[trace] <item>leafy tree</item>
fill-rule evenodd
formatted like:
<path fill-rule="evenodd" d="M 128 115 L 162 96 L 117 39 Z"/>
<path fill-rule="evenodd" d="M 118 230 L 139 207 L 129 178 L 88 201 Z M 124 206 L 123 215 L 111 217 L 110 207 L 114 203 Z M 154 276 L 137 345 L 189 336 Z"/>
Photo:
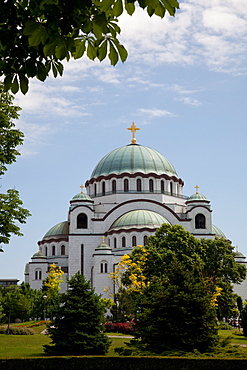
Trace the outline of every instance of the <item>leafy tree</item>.
<path fill-rule="evenodd" d="M 12 120 L 18 118 L 19 107 L 13 105 L 13 96 L 8 93 L 3 91 L 3 84 L 0 83 L 0 175 L 3 175 L 7 171 L 7 166 L 16 161 L 16 157 L 20 154 L 16 148 L 19 145 L 23 144 L 23 133 L 15 128 L 15 126 Z M 30 216 L 30 212 L 22 207 L 23 203 L 19 197 L 19 192 L 14 189 L 9 189 L 6 194 L 0 194 L 0 243 L 8 244 L 10 240 L 11 234 L 21 236 L 22 234 L 18 225 L 16 225 L 16 220 L 20 223 L 25 223 L 28 216 Z M 1 247 L 0 251 L 3 252 Z"/>
<path fill-rule="evenodd" d="M 21 287 L 15 287 L 5 288 L 3 291 L 3 298 L 2 300 L 3 312 L 7 318 L 8 322 L 8 329 L 7 333 L 9 334 L 9 327 L 10 323 L 17 319 L 23 320 L 28 318 L 31 307 L 32 302 L 31 301 L 28 297 L 23 294 L 20 288 Z"/>
<path fill-rule="evenodd" d="M 56 312 L 56 317 L 52 323 L 48 330 L 52 340 L 52 345 L 44 345 L 45 353 L 53 355 L 105 355 L 109 347 L 109 340 L 106 335 L 102 333 L 102 325 L 104 310 L 104 306 L 100 300 L 100 296 L 96 295 L 90 285 L 81 274 L 77 273 L 68 281 L 69 287 L 68 291 L 62 295 L 61 305 Z"/>
<path fill-rule="evenodd" d="M 59 265 L 57 268 L 55 263 L 54 263 L 49 266 L 49 270 L 48 275 L 44 281 L 43 282 L 42 290 L 43 294 L 43 298 L 44 300 L 44 295 L 47 295 L 46 300 L 47 312 L 51 314 L 49 315 L 52 321 L 53 311 L 54 310 L 59 306 L 61 297 L 59 293 L 60 288 L 60 284 L 64 281 L 62 277 L 64 273 Z"/>
<path fill-rule="evenodd" d="M 235 301 L 235 296 L 232 291 L 231 282 L 240 283 L 245 277 L 245 268 L 235 262 L 233 250 L 229 242 L 222 239 L 210 240 L 198 240 L 191 234 L 178 225 L 171 226 L 166 224 L 156 231 L 155 235 L 150 237 L 145 248 L 135 248 L 127 260 L 128 268 L 123 275 L 122 284 L 129 289 L 136 304 L 136 311 L 135 318 L 137 330 L 136 336 L 141 339 L 141 343 L 151 351 L 160 353 L 171 348 L 187 350 L 197 349 L 201 351 L 206 351 L 216 343 L 215 320 L 216 310 L 220 309 L 226 313 L 226 298 Z"/>
<path fill-rule="evenodd" d="M 63 66 L 61 62 L 64 58 L 68 61 L 71 57 L 75 59 L 81 58 L 84 54 L 91 60 L 97 59 L 101 61 L 108 56 L 112 65 L 116 64 L 120 58 L 123 63 L 127 57 L 127 51 L 117 38 L 121 30 L 117 24 L 119 16 L 126 10 L 130 16 L 134 13 L 136 4 L 146 10 L 150 17 L 154 14 L 163 18 L 166 10 L 173 16 L 179 5 L 176 0 L 82 0 L 4 0 L 1 5 L 0 24 L 0 74 L 5 76 L 4 82 L 6 90 L 11 89 L 13 93 L 17 93 L 19 86 L 24 94 L 28 91 L 29 78 L 35 77 L 44 82 L 51 69 L 54 77 L 63 73 Z"/>

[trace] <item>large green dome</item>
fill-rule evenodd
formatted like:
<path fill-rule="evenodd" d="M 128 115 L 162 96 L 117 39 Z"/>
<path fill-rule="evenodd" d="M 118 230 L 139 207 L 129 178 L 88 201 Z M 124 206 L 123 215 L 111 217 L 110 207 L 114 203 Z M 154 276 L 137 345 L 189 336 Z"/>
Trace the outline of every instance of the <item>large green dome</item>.
<path fill-rule="evenodd" d="M 146 227 L 150 228 L 155 229 L 159 228 L 162 224 L 167 223 L 169 223 L 169 221 L 161 215 L 156 212 L 148 210 L 135 210 L 126 213 L 118 218 L 112 225 L 109 230 L 109 231 L 113 230 L 116 231 L 121 229 L 125 229 L 138 228 L 138 229 Z"/>
<path fill-rule="evenodd" d="M 106 176 L 110 174 L 120 174 L 127 173 L 132 174 L 140 172 L 140 173 L 147 174 L 154 173 L 159 175 L 164 174 L 171 176 L 178 176 L 173 166 L 166 157 L 165 157 L 157 151 L 153 149 L 137 144 L 131 144 L 126 146 L 121 147 L 114 150 L 102 158 L 98 164 L 97 164 L 92 173 L 91 178 L 96 178 L 102 175 Z"/>
<path fill-rule="evenodd" d="M 54 226 L 44 235 L 43 239 L 48 237 L 61 236 L 68 235 L 68 221 L 66 221 L 59 223 Z"/>

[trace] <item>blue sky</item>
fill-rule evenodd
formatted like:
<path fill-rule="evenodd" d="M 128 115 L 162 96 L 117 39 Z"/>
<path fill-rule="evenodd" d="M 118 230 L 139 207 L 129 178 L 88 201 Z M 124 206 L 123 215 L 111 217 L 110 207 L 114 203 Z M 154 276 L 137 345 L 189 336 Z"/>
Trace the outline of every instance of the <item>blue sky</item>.
<path fill-rule="evenodd" d="M 28 95 L 17 94 L 15 104 L 22 107 L 21 117 L 16 124 L 25 134 L 25 142 L 21 149 L 21 155 L 2 179 L 2 192 L 13 186 L 19 190 L 25 206 L 33 214 L 22 228 L 25 235 L 21 238 L 13 237 L 0 256 L 1 278 L 17 278 L 23 281 L 25 264 L 38 249 L 37 243 L 52 226 L 67 219 L 69 200 L 80 191 L 79 186 L 89 179 L 94 167 L 103 156 L 112 150 L 130 142 L 130 132 L 125 129 L 134 121 L 141 130 L 137 132 L 137 143 L 156 149 L 167 157 L 185 183 L 184 195 L 192 195 L 197 184 L 200 192 L 210 200 L 213 211 L 213 223 L 220 228 L 239 250 L 247 255 L 247 244 L 245 235 L 247 202 L 246 198 L 247 180 L 246 166 L 247 154 L 246 144 L 247 130 L 246 116 L 247 110 L 246 88 L 247 70 L 247 15 L 246 0 L 187 0 L 180 3 L 181 8 L 173 19 L 167 15 L 163 20 L 155 16 L 150 19 L 146 13 L 139 8 L 133 16 L 123 15 L 120 20 L 122 43 L 128 48 L 129 56 L 126 62 L 113 67 L 106 61 L 99 63 L 84 59 L 65 63 L 64 77 L 55 79 L 50 78 L 44 83 L 32 80 Z"/>

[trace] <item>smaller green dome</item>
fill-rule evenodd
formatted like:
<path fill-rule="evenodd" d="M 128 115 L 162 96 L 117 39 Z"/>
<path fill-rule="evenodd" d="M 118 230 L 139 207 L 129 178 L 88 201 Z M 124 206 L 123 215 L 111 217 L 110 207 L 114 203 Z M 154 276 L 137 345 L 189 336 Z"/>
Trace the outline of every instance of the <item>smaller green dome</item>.
<path fill-rule="evenodd" d="M 41 259 L 46 259 L 46 256 L 42 253 L 39 251 L 37 252 L 33 255 L 31 259 L 38 259 L 43 258 Z"/>
<path fill-rule="evenodd" d="M 238 251 L 236 252 L 235 253 L 235 258 L 245 258 L 245 256 L 243 255 L 244 254 Z"/>
<path fill-rule="evenodd" d="M 222 238 L 226 239 L 226 237 L 224 233 L 217 227 L 214 225 L 212 225 L 212 233 L 215 234 L 216 237 L 224 237 Z"/>
<path fill-rule="evenodd" d="M 72 198 L 71 202 L 72 201 L 88 201 L 93 202 L 93 201 L 90 196 L 89 196 L 86 194 L 82 192 L 81 192 L 77 194 Z"/>
<path fill-rule="evenodd" d="M 187 201 L 187 202 L 190 201 L 204 201 L 202 200 L 206 201 L 204 200 L 208 201 L 208 199 L 203 195 L 198 193 L 194 193 L 196 194 L 191 195 Z"/>
<path fill-rule="evenodd" d="M 162 224 L 166 223 L 170 224 L 168 220 L 166 218 L 159 214 L 153 211 L 147 210 L 135 210 L 126 213 L 118 218 L 112 225 L 109 230 L 119 230 L 123 228 L 125 229 L 136 228 L 142 228 L 146 227 L 150 228 L 155 229 L 159 228 Z"/>
<path fill-rule="evenodd" d="M 55 236 L 68 235 L 68 221 L 64 221 L 64 222 L 59 223 L 54 226 L 44 235 L 43 239 L 48 237 Z"/>
<path fill-rule="evenodd" d="M 103 241 L 100 245 L 99 244 L 95 250 L 96 254 L 111 254 L 112 249 L 110 249 L 112 248 L 108 245 Z"/>

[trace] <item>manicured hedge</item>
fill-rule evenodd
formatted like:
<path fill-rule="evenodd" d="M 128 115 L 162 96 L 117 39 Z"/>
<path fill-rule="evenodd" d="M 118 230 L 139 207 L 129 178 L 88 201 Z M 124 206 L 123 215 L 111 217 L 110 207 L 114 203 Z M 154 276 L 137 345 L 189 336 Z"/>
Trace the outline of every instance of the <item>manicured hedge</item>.
<path fill-rule="evenodd" d="M 107 357 L 99 356 L 95 357 L 53 357 L 41 358 L 19 359 L 0 360 L 0 369 L 7 370 L 33 370 L 52 370 L 56 369 L 63 370 L 115 370 L 118 366 L 122 370 L 167 370 L 209 370 L 246 370 L 247 366 L 247 360 L 231 359 L 199 359 L 177 358 L 144 357 Z"/>

